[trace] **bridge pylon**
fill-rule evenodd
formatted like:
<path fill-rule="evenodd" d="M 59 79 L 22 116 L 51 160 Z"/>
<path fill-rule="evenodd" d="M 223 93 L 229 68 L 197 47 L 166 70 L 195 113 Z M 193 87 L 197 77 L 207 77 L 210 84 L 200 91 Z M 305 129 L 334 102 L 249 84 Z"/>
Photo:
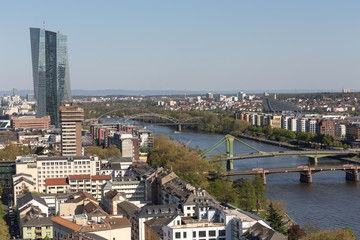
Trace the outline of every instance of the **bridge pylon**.
<path fill-rule="evenodd" d="M 224 142 L 226 141 L 226 155 L 229 159 L 226 160 L 226 166 L 228 171 L 234 170 L 233 169 L 233 159 L 231 159 L 234 155 L 234 149 L 233 144 L 235 140 L 258 152 L 264 155 L 267 154 L 253 147 L 239 139 L 233 136 L 228 134 L 229 135 L 226 135 L 210 147 L 202 152 L 200 155 L 201 157 L 205 157 L 206 155 L 210 153 L 214 150 Z"/>

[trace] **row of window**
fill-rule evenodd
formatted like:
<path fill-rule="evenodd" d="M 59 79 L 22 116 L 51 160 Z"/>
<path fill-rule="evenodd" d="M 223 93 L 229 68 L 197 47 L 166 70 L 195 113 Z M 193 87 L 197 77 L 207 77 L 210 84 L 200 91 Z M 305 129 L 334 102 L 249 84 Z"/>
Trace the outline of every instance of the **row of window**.
<path fill-rule="evenodd" d="M 208 236 L 207 233 L 206 235 L 207 231 L 197 231 L 199 232 L 193 231 L 193 238 L 200 237 L 216 237 L 216 230 L 209 230 L 208 232 Z M 218 236 L 226 236 L 226 231 L 224 230 L 219 230 Z M 181 239 L 181 232 L 175 232 L 175 239 Z M 182 238 L 187 238 L 187 232 L 182 232 Z M 170 237 L 170 233 L 169 231 L 169 235 Z"/>

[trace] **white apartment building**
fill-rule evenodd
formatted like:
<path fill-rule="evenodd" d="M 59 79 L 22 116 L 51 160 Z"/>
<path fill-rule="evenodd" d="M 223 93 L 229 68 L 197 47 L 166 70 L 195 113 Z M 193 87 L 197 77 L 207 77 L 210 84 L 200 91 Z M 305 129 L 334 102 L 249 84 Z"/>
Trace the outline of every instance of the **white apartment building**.
<path fill-rule="evenodd" d="M 316 134 L 317 132 L 317 120 L 315 119 L 309 119 L 307 122 L 307 132 L 309 132 L 313 134 Z"/>
<path fill-rule="evenodd" d="M 297 133 L 304 132 L 306 132 L 306 128 L 307 120 L 306 118 L 301 118 L 297 120 Z"/>
<path fill-rule="evenodd" d="M 346 125 L 342 124 L 336 124 L 335 127 L 335 136 L 341 137 L 345 137 L 346 135 Z"/>
<path fill-rule="evenodd" d="M 102 189 L 102 196 L 106 196 L 104 195 L 109 191 L 113 190 L 117 190 L 117 191 L 125 194 L 126 195 L 126 199 L 131 202 L 140 202 L 138 203 L 145 201 L 145 182 L 137 177 L 127 177 L 113 178 L 113 180 L 106 183 Z"/>
<path fill-rule="evenodd" d="M 77 156 L 63 157 L 59 156 L 53 157 L 47 157 L 33 156 L 31 157 L 19 157 L 16 161 L 16 173 L 24 173 L 32 175 L 35 184 L 35 188 L 39 192 L 45 192 L 46 188 L 45 179 L 52 178 L 64 178 L 70 175 L 86 174 L 93 175 L 100 175 L 100 161 L 97 156 Z"/>

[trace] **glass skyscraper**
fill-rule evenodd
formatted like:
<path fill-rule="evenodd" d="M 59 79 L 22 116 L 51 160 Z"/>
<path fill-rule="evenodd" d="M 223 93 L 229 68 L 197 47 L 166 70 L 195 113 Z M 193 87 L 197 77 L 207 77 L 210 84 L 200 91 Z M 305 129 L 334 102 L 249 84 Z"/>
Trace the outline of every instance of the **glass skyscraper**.
<path fill-rule="evenodd" d="M 32 57 L 33 77 L 35 99 L 37 100 L 37 117 L 41 117 L 49 115 L 51 119 L 51 124 L 59 128 L 59 107 L 61 102 L 67 102 L 71 101 L 70 83 L 68 57 L 67 40 L 67 36 L 59 33 L 37 28 L 30 28 L 31 48 Z"/>

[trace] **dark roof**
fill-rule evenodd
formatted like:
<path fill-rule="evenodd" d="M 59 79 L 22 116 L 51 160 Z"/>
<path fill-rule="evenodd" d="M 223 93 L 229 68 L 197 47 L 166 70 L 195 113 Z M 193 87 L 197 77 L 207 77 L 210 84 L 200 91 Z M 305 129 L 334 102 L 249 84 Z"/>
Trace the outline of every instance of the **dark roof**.
<path fill-rule="evenodd" d="M 70 234 L 70 235 L 63 238 L 59 238 L 62 240 L 64 239 L 73 240 L 106 240 L 108 239 L 104 238 L 92 233 L 88 233 L 78 232 L 74 231 L 74 232 Z"/>
<path fill-rule="evenodd" d="M 263 100 L 263 105 L 265 112 L 273 112 L 271 113 L 278 112 L 301 112 L 301 109 L 294 105 L 277 100 L 276 100 L 272 98 L 264 97 Z"/>
<path fill-rule="evenodd" d="M 26 194 L 25 195 L 18 199 L 17 204 L 20 207 L 24 206 L 29 202 L 34 199 L 36 201 L 46 206 L 47 206 L 47 205 L 44 199 L 43 199 L 37 195 L 31 192 L 30 192 Z"/>
<path fill-rule="evenodd" d="M 110 162 L 114 163 L 127 162 L 132 162 L 132 158 L 130 157 L 129 157 L 114 156 L 110 157 L 107 160 Z"/>
<path fill-rule="evenodd" d="M 81 191 L 77 191 L 79 192 L 73 194 L 70 196 L 69 197 L 70 202 L 75 203 L 77 203 L 87 198 L 93 201 L 94 201 L 98 202 L 97 201 L 92 195 L 86 192 Z"/>
<path fill-rule="evenodd" d="M 242 239 L 251 240 L 260 240 L 258 239 L 265 240 L 285 240 L 288 238 L 287 237 L 275 231 L 264 226 L 258 222 L 257 222 L 244 233 L 240 236 L 242 236 Z"/>
<path fill-rule="evenodd" d="M 151 205 L 145 206 L 139 210 L 136 214 L 139 218 L 144 217 L 170 217 L 176 214 L 182 213 L 182 209 L 179 205 L 175 204 L 171 204 L 173 205 Z"/>
<path fill-rule="evenodd" d="M 46 226 L 53 225 L 53 223 L 50 219 L 49 217 L 42 217 L 40 218 L 32 218 L 28 220 L 24 220 L 23 227 L 28 226 Z"/>
<path fill-rule="evenodd" d="M 131 217 L 135 215 L 136 211 L 138 211 L 139 208 L 134 204 L 130 202 L 126 201 L 123 201 L 117 204 L 117 205 L 120 211 L 125 215 L 127 215 Z"/>
<path fill-rule="evenodd" d="M 111 228 L 114 229 L 118 228 L 131 227 L 131 225 L 130 221 L 126 218 L 122 217 L 124 218 L 107 218 L 103 219 L 104 222 L 110 224 Z"/>
<path fill-rule="evenodd" d="M 159 236 L 160 238 L 163 234 L 163 229 L 162 231 L 163 226 L 167 225 L 167 223 L 169 219 L 168 217 L 162 217 L 158 218 L 152 218 L 152 219 L 145 222 L 146 225 L 154 230 Z M 176 214 L 175 216 L 177 216 Z"/>
<path fill-rule="evenodd" d="M 90 215 L 107 215 L 107 213 L 98 205 L 90 201 L 90 202 L 86 204 L 83 208 L 89 216 Z"/>

